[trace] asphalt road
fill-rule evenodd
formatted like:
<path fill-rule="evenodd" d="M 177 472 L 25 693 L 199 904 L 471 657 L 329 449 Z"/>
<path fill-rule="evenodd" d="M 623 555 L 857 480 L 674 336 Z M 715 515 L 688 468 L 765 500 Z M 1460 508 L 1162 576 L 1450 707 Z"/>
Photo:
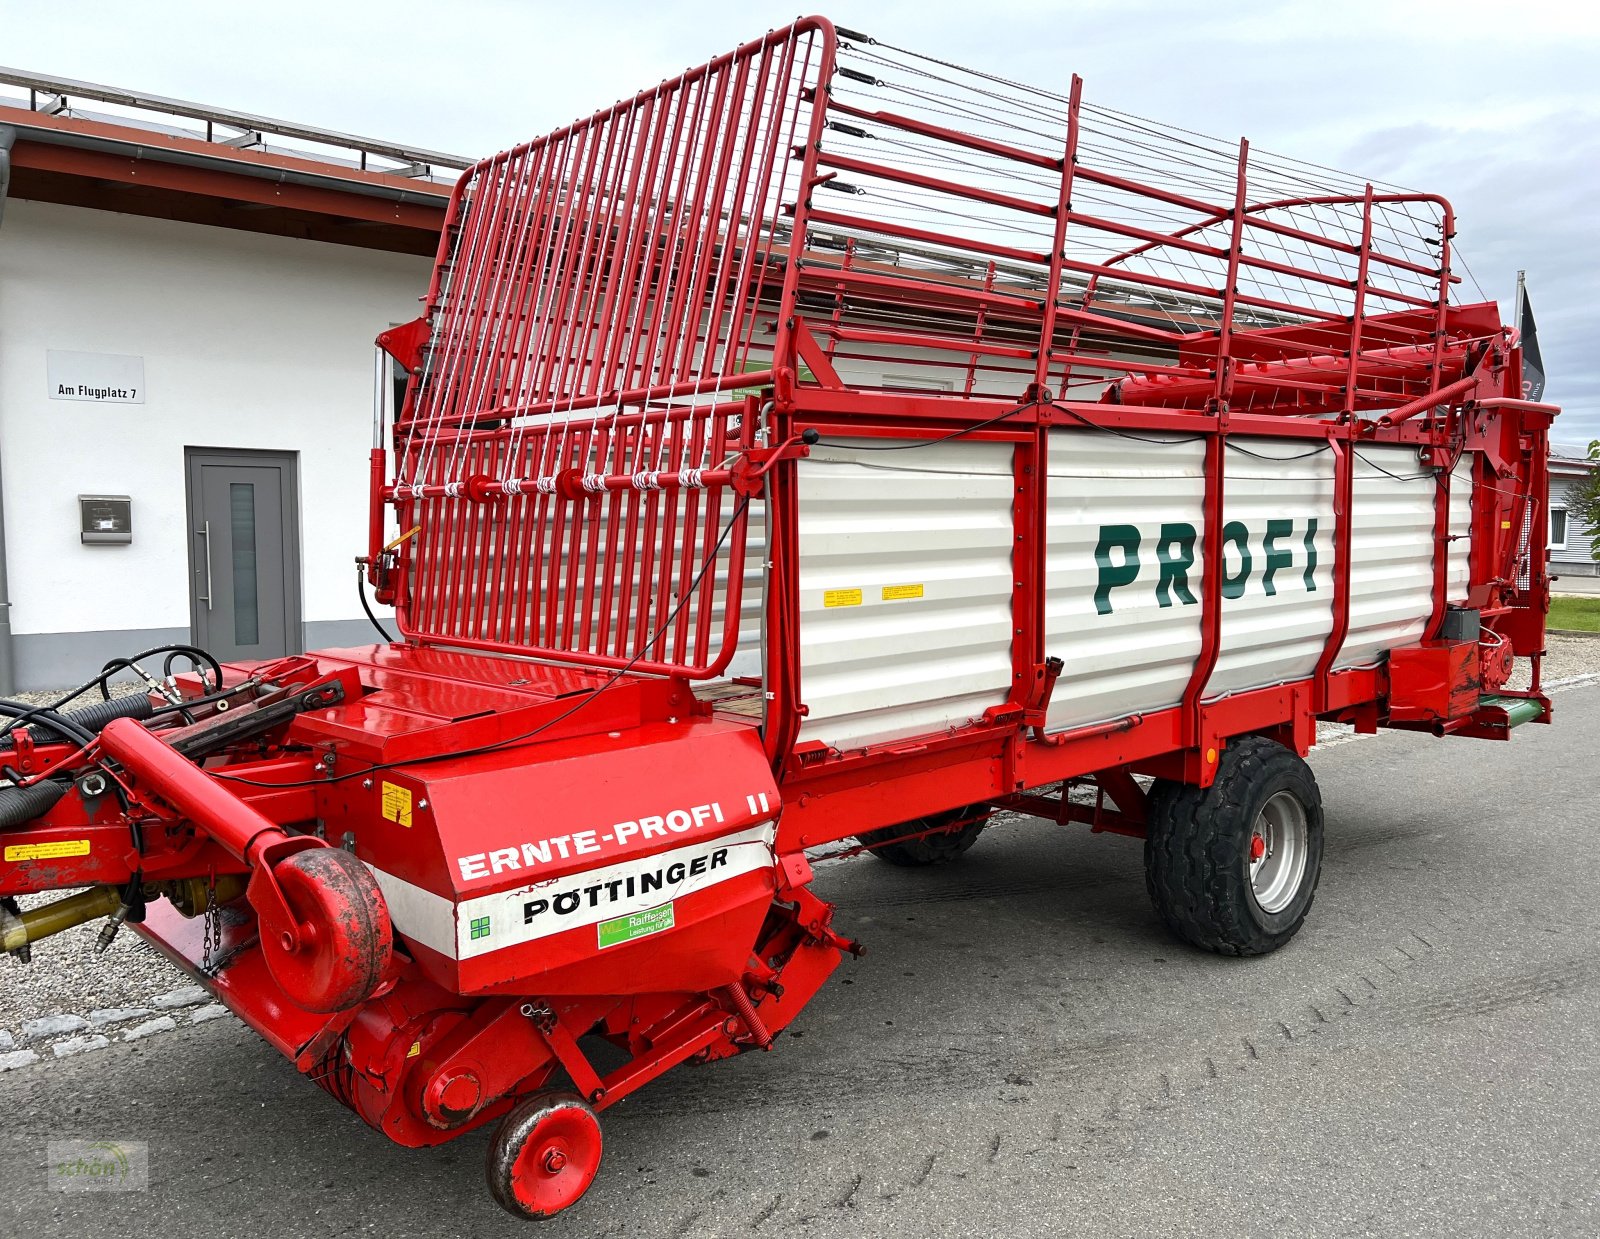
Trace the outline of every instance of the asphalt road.
<path fill-rule="evenodd" d="M 909 873 L 868 860 L 824 870 L 818 888 L 871 953 L 841 969 L 775 1052 L 673 1073 L 604 1116 L 607 1150 L 599 1181 L 579 1207 L 537 1232 L 557 1236 L 1600 1235 L 1600 852 L 1597 848 L 1600 686 L 1558 696 L 1559 726 L 1523 728 L 1509 745 L 1392 735 L 1330 748 L 1313 759 L 1329 812 L 1326 869 L 1310 923 L 1287 949 L 1259 961 L 1220 960 L 1169 941 L 1146 903 L 1138 842 L 1027 823 L 993 829 L 956 869 Z M 39 1238 L 82 1234 L 503 1235 L 536 1233 L 499 1212 L 482 1186 L 483 1133 L 430 1152 L 400 1150 L 369 1131 L 232 1020 L 0 1076 L 0 1234 Z M 148 1193 L 64 1195 L 46 1190 L 45 1141 L 67 1137 L 148 1140 L 152 1183 Z"/>

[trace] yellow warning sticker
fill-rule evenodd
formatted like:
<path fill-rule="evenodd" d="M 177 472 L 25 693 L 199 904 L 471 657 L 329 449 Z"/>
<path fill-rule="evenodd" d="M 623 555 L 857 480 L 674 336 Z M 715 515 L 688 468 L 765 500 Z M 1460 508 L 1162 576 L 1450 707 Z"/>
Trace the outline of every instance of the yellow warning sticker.
<path fill-rule="evenodd" d="M 411 790 L 385 781 L 381 785 L 382 801 L 381 811 L 383 818 L 408 828 L 412 826 L 412 816 L 413 800 Z"/>
<path fill-rule="evenodd" d="M 824 604 L 825 608 L 857 606 L 861 605 L 863 600 L 863 591 L 859 588 L 835 589 L 824 591 Z"/>
<path fill-rule="evenodd" d="M 1501 523 L 1501 529 L 1510 529 L 1512 526 L 1512 522 L 1509 520 L 1503 520 Z"/>
<path fill-rule="evenodd" d="M 882 587 L 882 600 L 890 601 L 924 598 L 924 585 L 920 583 L 889 586 Z"/>
<path fill-rule="evenodd" d="M 11 862 L 49 860 L 90 855 L 91 847 L 89 839 L 74 839 L 28 844 L 7 845 L 4 850 L 4 861 Z"/>
<path fill-rule="evenodd" d="M 416 1057 L 420 1055 L 420 1041 L 414 1041 L 409 1048 L 406 1057 L 408 1059 Z"/>

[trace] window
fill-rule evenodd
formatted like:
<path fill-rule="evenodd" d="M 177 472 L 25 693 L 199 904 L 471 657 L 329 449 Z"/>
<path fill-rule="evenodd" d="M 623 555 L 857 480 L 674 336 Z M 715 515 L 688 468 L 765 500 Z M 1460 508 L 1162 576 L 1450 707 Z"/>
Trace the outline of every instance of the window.
<path fill-rule="evenodd" d="M 1568 512 L 1565 506 L 1552 506 L 1550 510 L 1550 528 L 1548 545 L 1551 550 L 1566 549 L 1568 538 Z"/>

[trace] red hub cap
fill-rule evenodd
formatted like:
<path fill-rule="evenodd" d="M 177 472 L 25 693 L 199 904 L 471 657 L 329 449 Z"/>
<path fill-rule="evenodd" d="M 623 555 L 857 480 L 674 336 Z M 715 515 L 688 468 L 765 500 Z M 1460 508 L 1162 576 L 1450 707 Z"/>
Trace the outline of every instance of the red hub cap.
<path fill-rule="evenodd" d="M 507 1115 L 489 1150 L 489 1182 L 502 1206 L 529 1218 L 547 1218 L 574 1204 L 585 1193 L 597 1173 L 602 1151 L 601 1130 L 594 1112 L 573 1095 L 545 1094 L 527 1099 Z"/>
<path fill-rule="evenodd" d="M 1265 854 L 1266 848 L 1264 837 L 1256 833 L 1252 838 L 1250 845 L 1249 856 L 1252 863 L 1260 861 Z"/>

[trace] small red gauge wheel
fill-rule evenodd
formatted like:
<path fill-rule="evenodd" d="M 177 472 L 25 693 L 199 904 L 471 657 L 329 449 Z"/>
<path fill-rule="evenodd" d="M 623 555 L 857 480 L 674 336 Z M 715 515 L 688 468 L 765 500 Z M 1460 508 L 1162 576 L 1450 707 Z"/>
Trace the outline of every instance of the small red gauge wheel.
<path fill-rule="evenodd" d="M 518 1217 L 546 1219 L 579 1201 L 596 1176 L 602 1152 L 601 1128 L 594 1110 L 577 1095 L 566 1092 L 540 1092 L 523 1099 L 506 1114 L 495 1131 L 487 1150 L 486 1175 L 492 1195 L 503 1208 Z"/>

